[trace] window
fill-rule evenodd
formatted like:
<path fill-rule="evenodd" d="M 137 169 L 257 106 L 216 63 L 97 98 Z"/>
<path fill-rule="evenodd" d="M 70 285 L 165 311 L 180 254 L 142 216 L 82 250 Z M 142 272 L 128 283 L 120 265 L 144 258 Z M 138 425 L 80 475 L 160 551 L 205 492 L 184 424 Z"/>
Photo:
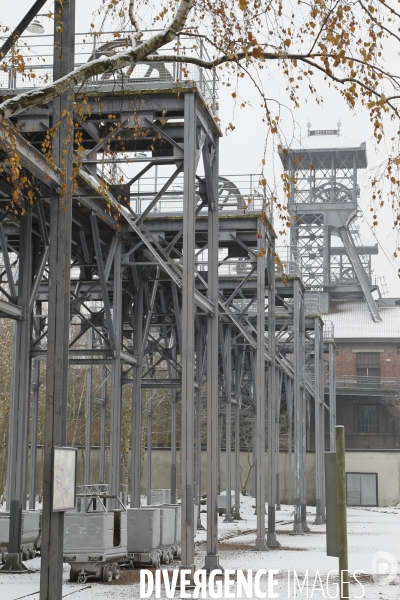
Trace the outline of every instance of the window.
<path fill-rule="evenodd" d="M 357 424 L 357 433 L 379 433 L 379 405 L 375 404 L 374 405 L 370 404 L 370 405 L 358 405 Z"/>
<path fill-rule="evenodd" d="M 380 378 L 380 353 L 370 352 L 361 352 L 357 354 L 357 376 L 358 378 L 371 377 L 378 379 Z"/>

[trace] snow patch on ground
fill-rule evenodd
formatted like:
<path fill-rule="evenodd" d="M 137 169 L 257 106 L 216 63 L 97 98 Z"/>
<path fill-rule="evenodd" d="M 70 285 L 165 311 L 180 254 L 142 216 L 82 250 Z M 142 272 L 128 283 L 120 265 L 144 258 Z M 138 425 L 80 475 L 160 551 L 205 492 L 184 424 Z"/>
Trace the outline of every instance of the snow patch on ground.
<path fill-rule="evenodd" d="M 277 537 L 282 547 L 263 553 L 253 552 L 257 524 L 254 506 L 256 501 L 252 497 L 241 496 L 241 521 L 224 524 L 223 517 L 219 517 L 220 563 L 225 569 L 242 570 L 277 569 L 281 572 L 277 578 L 278 584 L 275 590 L 281 599 L 288 598 L 288 571 L 304 575 L 308 570 L 310 581 L 309 598 L 320 599 L 325 598 L 320 590 L 310 596 L 315 575 L 318 570 L 324 583 L 329 570 L 337 570 L 338 562 L 336 558 L 326 556 L 325 525 L 314 525 L 315 509 L 309 507 L 307 514 L 311 532 L 301 536 L 292 536 L 293 507 L 284 505 L 276 513 Z M 348 524 L 349 568 L 352 573 L 359 568 L 370 577 L 365 577 L 363 598 L 370 600 L 397 600 L 400 596 L 400 575 L 393 583 L 381 586 L 373 582 L 371 577 L 373 556 L 378 551 L 389 552 L 400 563 L 399 506 L 391 508 L 347 508 Z M 91 579 L 84 586 L 68 582 L 70 566 L 65 563 L 63 573 L 64 581 L 63 596 L 71 600 L 121 600 L 139 598 L 139 584 L 119 585 L 107 585 Z M 40 557 L 26 562 L 31 572 L 21 575 L 0 575 L 0 596 L 2 600 L 39 600 Z M 203 568 L 206 551 L 206 531 L 198 531 L 196 538 L 195 564 L 198 569 Z M 353 584 L 350 590 L 350 596 L 360 596 L 360 586 Z M 201 513 L 202 524 L 206 527 L 206 513 Z M 178 567 L 178 561 L 168 566 L 170 570 Z M 307 598 L 306 594 L 297 592 L 297 598 Z M 262 589 L 266 590 L 266 583 Z"/>

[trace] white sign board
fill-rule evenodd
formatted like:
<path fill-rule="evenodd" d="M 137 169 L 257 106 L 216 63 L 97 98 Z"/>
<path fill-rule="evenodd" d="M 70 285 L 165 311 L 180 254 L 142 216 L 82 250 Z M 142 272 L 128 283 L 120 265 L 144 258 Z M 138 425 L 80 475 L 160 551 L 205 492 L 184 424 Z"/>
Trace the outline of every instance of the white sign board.
<path fill-rule="evenodd" d="M 52 511 L 65 511 L 76 508 L 76 477 L 77 455 L 77 449 L 69 447 L 55 447 L 53 453 L 53 494 Z"/>

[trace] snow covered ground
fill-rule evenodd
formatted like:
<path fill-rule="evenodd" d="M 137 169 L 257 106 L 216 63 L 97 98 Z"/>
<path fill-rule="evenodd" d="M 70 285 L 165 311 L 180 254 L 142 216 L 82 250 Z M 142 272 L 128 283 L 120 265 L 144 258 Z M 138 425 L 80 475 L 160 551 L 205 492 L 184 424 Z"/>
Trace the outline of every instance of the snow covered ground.
<path fill-rule="evenodd" d="M 280 571 L 275 577 L 277 584 L 274 590 L 278 598 L 329 598 L 326 582 L 327 573 L 338 568 L 338 559 L 326 556 L 325 526 L 313 524 L 316 509 L 309 508 L 308 520 L 312 532 L 302 536 L 291 536 L 293 510 L 291 506 L 282 506 L 282 510 L 277 513 L 277 532 L 281 547 L 264 553 L 251 552 L 255 542 L 256 519 L 254 512 L 254 498 L 242 497 L 241 512 L 243 520 L 232 523 L 223 523 L 223 517 L 219 517 L 220 563 L 225 569 L 244 570 L 274 569 Z M 359 577 L 363 587 L 355 582 L 350 587 L 350 596 L 375 600 L 392 600 L 400 598 L 400 574 L 392 582 L 381 585 L 372 579 L 374 554 L 388 552 L 400 564 L 400 507 L 390 508 L 348 508 L 349 571 L 363 570 L 364 575 Z M 63 597 L 73 600 L 133 599 L 139 598 L 139 573 L 126 570 L 122 573 L 120 581 L 107 584 L 90 579 L 85 585 L 69 583 L 69 565 L 65 564 Z M 27 562 L 31 572 L 21 575 L 0 575 L 0 600 L 38 600 L 40 557 Z M 196 568 L 203 569 L 206 550 L 204 531 L 199 531 L 196 538 Z M 293 586 L 294 570 L 301 583 L 308 570 L 309 583 L 308 594 L 305 588 L 295 596 Z M 334 573 L 329 588 L 330 597 L 337 597 Z M 261 591 L 267 592 L 267 581 L 265 577 L 261 582 Z M 170 571 L 178 566 L 177 562 L 167 567 Z M 202 522 L 206 526 L 206 514 L 202 513 Z M 163 586 L 161 598 L 167 598 Z M 323 588 L 320 587 L 317 572 L 320 576 Z M 290 572 L 290 589 L 288 585 L 288 572 Z M 208 593 L 207 598 L 213 597 Z"/>

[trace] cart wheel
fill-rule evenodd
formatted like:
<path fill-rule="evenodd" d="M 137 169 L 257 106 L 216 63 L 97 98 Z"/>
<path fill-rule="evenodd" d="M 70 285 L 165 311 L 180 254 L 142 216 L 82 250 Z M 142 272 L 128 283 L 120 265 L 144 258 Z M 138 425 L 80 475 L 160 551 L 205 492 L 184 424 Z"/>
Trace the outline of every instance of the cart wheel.
<path fill-rule="evenodd" d="M 104 582 L 108 582 L 112 581 L 113 574 L 111 565 L 106 565 L 103 567 L 102 574 L 102 578 Z"/>
<path fill-rule="evenodd" d="M 170 560 L 169 551 L 165 551 L 163 554 L 163 563 L 165 564 L 169 564 Z"/>
<path fill-rule="evenodd" d="M 173 562 L 174 558 L 174 554 L 172 550 L 169 551 L 169 556 L 170 562 Z"/>
<path fill-rule="evenodd" d="M 78 584 L 85 584 L 87 580 L 87 575 L 84 573 L 80 573 L 78 576 L 77 580 Z"/>
<path fill-rule="evenodd" d="M 0 552 L 0 559 L 3 564 L 5 563 L 5 549 L 1 549 Z"/>
<path fill-rule="evenodd" d="M 134 569 L 134 565 L 133 561 L 130 561 L 129 564 L 129 570 L 133 571 Z"/>
<path fill-rule="evenodd" d="M 23 561 L 24 560 L 28 560 L 30 558 L 30 554 L 29 547 L 23 547 L 22 554 Z"/>
<path fill-rule="evenodd" d="M 78 572 L 73 570 L 71 567 L 70 572 L 70 582 L 77 582 L 78 578 Z"/>
<path fill-rule="evenodd" d="M 112 570 L 113 577 L 115 580 L 119 580 L 120 578 L 120 568 L 119 564 L 115 563 L 114 565 L 113 563 Z"/>
<path fill-rule="evenodd" d="M 29 555 L 31 559 L 35 558 L 36 554 L 36 550 L 34 546 L 33 546 L 30 548 Z"/>
<path fill-rule="evenodd" d="M 158 556 L 156 552 L 154 555 L 153 553 L 152 560 L 152 567 L 156 569 L 157 567 L 158 569 Z"/>
<path fill-rule="evenodd" d="M 176 556 L 179 561 L 181 558 L 181 547 L 178 547 Z"/>

